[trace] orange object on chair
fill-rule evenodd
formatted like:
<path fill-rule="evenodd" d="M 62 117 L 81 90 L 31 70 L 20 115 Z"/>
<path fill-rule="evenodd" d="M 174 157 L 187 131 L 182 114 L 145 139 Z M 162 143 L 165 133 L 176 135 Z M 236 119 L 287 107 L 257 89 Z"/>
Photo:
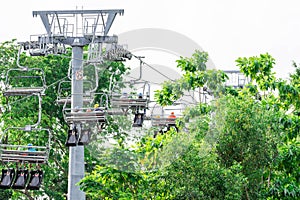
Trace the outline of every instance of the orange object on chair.
<path fill-rule="evenodd" d="M 175 112 L 171 112 L 171 114 L 167 117 L 170 118 L 176 118 L 175 114 L 173 113 Z"/>

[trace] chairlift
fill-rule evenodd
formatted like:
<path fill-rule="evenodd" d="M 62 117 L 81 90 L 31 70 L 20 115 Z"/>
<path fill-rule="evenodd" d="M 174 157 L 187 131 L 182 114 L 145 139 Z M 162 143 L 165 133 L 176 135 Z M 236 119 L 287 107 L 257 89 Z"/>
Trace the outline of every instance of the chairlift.
<path fill-rule="evenodd" d="M 113 83 L 112 79 L 113 75 L 111 76 L 110 85 L 111 97 L 110 104 L 111 102 L 111 107 L 119 108 L 126 114 L 130 108 L 134 113 L 138 114 L 140 110 L 144 110 L 148 109 L 148 104 L 150 100 L 150 86 L 149 82 L 141 80 L 142 76 L 142 67 L 144 62 L 143 62 L 141 58 L 145 58 L 141 56 L 133 56 L 136 58 L 140 61 L 139 69 L 140 69 L 139 77 L 135 79 L 129 81 L 117 83 L 118 84 L 113 84 Z"/>
<path fill-rule="evenodd" d="M 176 125 L 176 120 L 182 116 L 182 112 L 186 105 L 181 102 L 174 102 L 174 104 L 170 106 L 163 107 L 156 104 L 152 109 L 151 114 L 151 123 L 152 127 L 158 127 L 162 129 L 166 128 L 166 131 L 170 130 L 171 127 L 174 127 L 178 132 L 178 128 Z"/>
<path fill-rule="evenodd" d="M 25 127 L 13 127 L 7 128 L 4 132 L 1 137 L 0 144 L 0 160 L 3 162 L 31 163 L 40 164 L 47 164 L 50 148 L 51 133 L 49 129 L 39 128 L 32 128 L 30 125 Z M 29 134 L 29 132 L 37 134 L 35 135 Z M 11 137 L 13 134 L 14 138 Z"/>
<path fill-rule="evenodd" d="M 66 53 L 66 49 L 65 45 L 59 42 L 58 39 L 60 39 L 63 37 L 59 36 L 60 37 L 56 36 L 50 37 L 46 34 L 42 34 L 44 35 L 31 35 L 30 38 L 30 42 L 24 44 L 24 50 L 29 50 L 29 54 L 32 56 L 45 56 L 51 54 L 62 54 Z"/>
<path fill-rule="evenodd" d="M 15 69 L 9 69 L 6 74 L 6 76 L 4 96 L 25 96 L 29 95 L 38 94 L 44 95 L 44 92 L 46 88 L 46 84 L 44 72 L 42 69 L 38 68 L 17 68 Z"/>
<path fill-rule="evenodd" d="M 99 102 L 97 103 L 92 102 L 92 103 L 88 105 L 84 105 L 83 107 L 74 106 L 76 107 L 72 108 L 66 103 L 64 104 L 63 109 L 63 113 L 65 121 L 70 124 L 83 123 L 91 123 L 95 122 L 100 123 L 105 123 L 106 121 L 106 116 L 108 105 L 108 99 L 107 94 L 103 93 L 93 93 L 94 99 L 99 99 Z"/>
<path fill-rule="evenodd" d="M 58 105 L 71 104 L 71 97 L 70 99 L 71 91 L 71 81 L 60 81 L 58 87 L 58 94 L 56 102 Z M 92 94 L 91 93 L 92 87 L 92 83 L 89 81 L 84 81 L 84 86 L 83 86 L 85 91 L 83 94 L 83 104 L 90 104 L 93 100 Z"/>
<path fill-rule="evenodd" d="M 224 73 L 226 73 L 229 79 L 225 82 L 225 86 L 229 87 L 238 88 L 242 88 L 247 84 L 250 82 L 250 78 L 248 78 L 238 70 L 225 70 Z"/>
<path fill-rule="evenodd" d="M 136 114 L 140 110 L 144 110 L 148 108 L 148 104 L 150 100 L 150 95 L 149 97 L 150 91 L 150 84 L 147 82 L 132 82 L 129 88 L 124 88 L 122 94 L 117 92 L 121 90 L 117 90 L 116 92 L 112 92 L 111 97 L 110 103 L 112 108 L 118 108 L 122 110 L 125 114 L 127 113 L 129 109 L 134 111 Z M 138 89 L 136 88 L 132 89 L 133 87 L 138 85 L 142 85 L 141 91 L 137 92 L 133 92 L 134 90 L 138 91 Z"/>

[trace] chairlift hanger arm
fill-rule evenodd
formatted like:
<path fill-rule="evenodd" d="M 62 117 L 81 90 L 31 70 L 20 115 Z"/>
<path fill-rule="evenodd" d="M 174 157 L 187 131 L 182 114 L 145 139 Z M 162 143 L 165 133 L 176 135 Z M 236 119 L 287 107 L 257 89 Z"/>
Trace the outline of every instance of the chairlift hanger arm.
<path fill-rule="evenodd" d="M 126 83 L 134 83 L 132 84 L 137 83 L 139 82 L 136 82 L 142 79 L 142 66 L 144 62 L 144 61 L 141 59 L 146 57 L 142 56 L 138 56 L 131 54 L 140 61 L 139 71 L 140 69 L 139 77 L 135 79 L 129 81 L 123 82 Z"/>
<path fill-rule="evenodd" d="M 23 48 L 25 44 L 24 43 L 20 43 L 20 44 L 17 57 L 17 61 L 15 62 L 17 62 L 17 66 L 24 70 L 27 70 L 27 67 L 25 66 L 21 66 L 20 63 L 20 56 L 22 48 L 22 46 Z"/>

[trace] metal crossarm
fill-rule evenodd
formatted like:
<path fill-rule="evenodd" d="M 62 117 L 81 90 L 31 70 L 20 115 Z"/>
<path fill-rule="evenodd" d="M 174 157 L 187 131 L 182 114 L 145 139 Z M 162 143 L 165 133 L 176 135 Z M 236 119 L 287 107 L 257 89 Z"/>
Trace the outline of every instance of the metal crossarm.
<path fill-rule="evenodd" d="M 46 30 L 46 39 L 53 44 L 63 43 L 64 44 L 73 45 L 74 39 L 80 37 L 81 43 L 87 45 L 92 42 L 105 43 L 117 43 L 117 36 L 109 36 L 107 35 L 117 14 L 124 15 L 124 9 L 113 9 L 111 10 L 67 10 L 45 11 L 33 11 L 33 17 L 40 16 Z"/>
<path fill-rule="evenodd" d="M 103 25 L 104 27 L 104 35 L 107 35 L 115 18 L 117 14 L 123 15 L 125 10 L 121 9 L 114 9 L 112 10 L 66 10 L 46 11 L 33 11 L 33 16 L 35 17 L 39 15 L 40 16 L 43 23 L 48 34 L 49 35 L 51 35 L 52 31 L 51 30 L 53 27 L 53 22 L 55 21 L 59 22 L 59 16 L 75 17 L 75 15 L 79 15 L 81 16 L 86 15 L 90 15 L 88 16 L 94 15 L 98 17 L 101 16 L 103 22 L 105 20 L 104 18 L 107 14 L 107 18 Z M 59 30 L 61 31 L 63 30 L 62 26 L 64 24 L 60 24 Z"/>

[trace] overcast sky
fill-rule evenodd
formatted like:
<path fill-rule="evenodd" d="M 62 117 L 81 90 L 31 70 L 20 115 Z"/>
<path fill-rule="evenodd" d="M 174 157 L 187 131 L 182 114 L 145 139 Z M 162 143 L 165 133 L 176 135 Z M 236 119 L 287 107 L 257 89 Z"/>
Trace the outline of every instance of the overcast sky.
<path fill-rule="evenodd" d="M 275 69 L 279 77 L 284 77 L 294 69 L 291 66 L 293 60 L 300 64 L 300 0 L 294 0 L 184 0 L 74 0 L 11 0 L 3 2 L 0 8 L 0 21 L 1 25 L 0 34 L 0 42 L 6 41 L 15 38 L 19 41 L 28 41 L 31 34 L 41 34 L 45 32 L 44 28 L 41 22 L 40 18 L 33 18 L 32 13 L 33 10 L 60 10 L 89 9 L 125 9 L 124 16 L 117 16 L 109 34 L 119 34 L 136 29 L 147 28 L 161 28 L 177 32 L 191 39 L 201 46 L 203 50 L 207 51 L 216 67 L 222 69 L 237 69 L 235 61 L 238 57 L 253 56 L 268 52 L 276 59 L 276 65 Z M 150 61 L 157 64 L 160 61 Z"/>

